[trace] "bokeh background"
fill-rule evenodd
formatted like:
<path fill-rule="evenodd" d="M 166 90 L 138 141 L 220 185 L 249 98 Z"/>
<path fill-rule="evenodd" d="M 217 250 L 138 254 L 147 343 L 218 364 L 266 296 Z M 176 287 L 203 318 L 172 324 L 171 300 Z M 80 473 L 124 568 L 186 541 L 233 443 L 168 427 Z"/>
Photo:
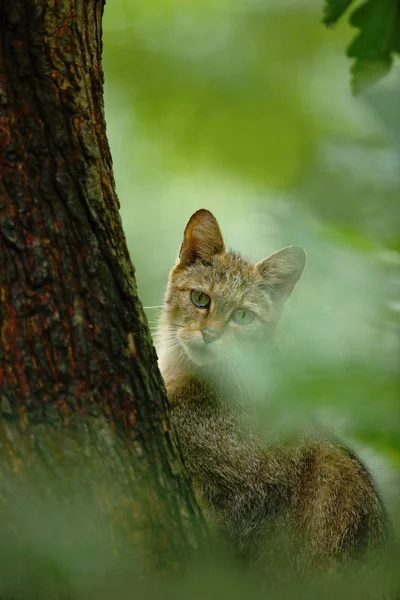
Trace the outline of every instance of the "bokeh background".
<path fill-rule="evenodd" d="M 185 224 L 194 211 L 204 206 L 215 213 L 228 244 L 250 258 L 258 259 L 288 244 L 301 244 L 308 251 L 308 264 L 304 277 L 289 301 L 279 334 L 285 346 L 284 374 L 272 373 L 269 392 L 258 410 L 265 425 L 278 405 L 281 418 L 292 419 L 310 414 L 359 450 L 377 479 L 393 514 L 399 502 L 400 441 L 399 334 L 400 286 L 400 119 L 398 111 L 400 80 L 398 64 L 388 77 L 361 97 L 352 97 L 345 48 L 356 33 L 344 22 L 332 30 L 322 26 L 323 0 L 115 0 L 107 3 L 104 19 L 104 59 L 107 125 L 123 223 L 136 272 L 141 300 L 145 306 L 160 305 L 168 271 L 176 258 Z M 157 319 L 157 309 L 146 310 L 152 325 Z"/>
<path fill-rule="evenodd" d="M 105 110 L 123 223 L 136 272 L 140 297 L 145 307 L 160 305 L 169 270 L 177 255 L 185 225 L 193 211 L 205 206 L 216 214 L 228 244 L 255 261 L 286 245 L 301 244 L 308 250 L 308 264 L 303 277 L 289 300 L 279 330 L 276 362 L 264 361 L 262 354 L 248 365 L 257 384 L 258 373 L 267 374 L 267 388 L 254 386 L 255 411 L 265 432 L 278 429 L 285 436 L 309 421 L 338 435 L 358 451 L 376 477 L 396 528 L 400 533 L 400 347 L 400 68 L 395 63 L 390 75 L 359 98 L 352 97 L 345 48 L 356 33 L 344 21 L 332 30 L 322 26 L 323 0 L 107 0 L 104 21 Z M 247 597 L 274 600 L 350 600 L 382 597 L 382 589 L 393 576 L 399 581 L 399 548 L 387 559 L 387 578 L 379 574 L 372 587 L 363 572 L 357 595 L 348 587 L 317 586 L 311 594 L 307 587 L 266 588 L 250 570 L 233 569 L 223 561 L 209 568 L 209 547 L 206 572 L 199 561 L 172 579 L 145 580 L 136 572 L 136 558 L 123 517 L 129 506 L 123 487 L 132 481 L 116 475 L 113 461 L 96 459 L 98 471 L 92 465 L 84 437 L 83 465 L 71 457 L 71 470 L 59 475 L 50 449 L 19 487 L 8 470 L 0 472 L 3 492 L 0 496 L 0 598 L 97 600 L 124 599 L 241 600 Z M 155 327 L 159 310 L 147 308 L 150 327 Z M 159 545 L 158 531 L 151 530 Z"/>

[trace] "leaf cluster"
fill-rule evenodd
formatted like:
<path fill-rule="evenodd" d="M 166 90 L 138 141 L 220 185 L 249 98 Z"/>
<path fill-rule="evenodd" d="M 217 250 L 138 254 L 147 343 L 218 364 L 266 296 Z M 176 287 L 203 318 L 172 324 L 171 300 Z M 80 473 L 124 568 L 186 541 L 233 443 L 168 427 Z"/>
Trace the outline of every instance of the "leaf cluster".
<path fill-rule="evenodd" d="M 360 31 L 345 50 L 348 57 L 355 59 L 351 68 L 352 79 L 351 83 L 353 91 L 356 95 L 366 87 L 378 81 L 390 71 L 395 53 L 400 54 L 400 0 L 367 0 L 357 7 L 350 13 L 349 22 L 351 26 L 356 28 Z M 354 4 L 354 0 L 326 0 L 323 22 L 328 26 L 335 24 L 344 14 L 350 6 Z"/>

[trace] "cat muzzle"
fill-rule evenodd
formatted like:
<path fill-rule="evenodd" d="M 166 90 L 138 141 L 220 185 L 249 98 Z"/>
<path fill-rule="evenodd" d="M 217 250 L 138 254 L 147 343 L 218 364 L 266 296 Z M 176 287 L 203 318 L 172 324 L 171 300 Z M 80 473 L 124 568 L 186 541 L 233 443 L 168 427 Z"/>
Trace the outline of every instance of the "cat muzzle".
<path fill-rule="evenodd" d="M 205 343 L 207 344 L 211 343 L 215 341 L 220 337 L 220 333 L 216 330 L 206 327 L 202 330 L 202 336 Z"/>

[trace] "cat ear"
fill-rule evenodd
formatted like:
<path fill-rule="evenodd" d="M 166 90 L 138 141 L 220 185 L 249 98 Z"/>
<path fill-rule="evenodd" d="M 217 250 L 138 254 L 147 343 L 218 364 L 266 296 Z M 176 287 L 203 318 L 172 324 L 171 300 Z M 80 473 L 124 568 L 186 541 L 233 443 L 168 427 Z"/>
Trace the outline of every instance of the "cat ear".
<path fill-rule="evenodd" d="M 300 278 L 304 269 L 306 262 L 306 253 L 304 249 L 298 246 L 288 246 L 276 252 L 264 259 L 256 263 L 255 267 L 265 280 L 272 295 L 273 299 L 284 301 L 288 298 L 295 285 Z"/>
<path fill-rule="evenodd" d="M 200 209 L 192 215 L 185 229 L 183 241 L 180 250 L 179 255 L 180 265 L 185 266 L 199 260 L 209 262 L 214 255 L 223 253 L 225 250 L 225 246 L 217 220 L 211 212 L 205 209 Z"/>

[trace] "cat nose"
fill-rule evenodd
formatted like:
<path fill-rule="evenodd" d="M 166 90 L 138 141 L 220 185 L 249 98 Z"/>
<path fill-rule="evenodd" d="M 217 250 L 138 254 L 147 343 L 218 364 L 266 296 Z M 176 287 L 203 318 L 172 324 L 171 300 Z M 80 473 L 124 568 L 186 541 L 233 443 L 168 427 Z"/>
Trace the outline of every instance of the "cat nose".
<path fill-rule="evenodd" d="M 203 339 L 206 344 L 208 344 L 214 341 L 220 337 L 220 332 L 214 329 L 207 327 L 205 327 L 202 331 L 202 333 Z"/>

